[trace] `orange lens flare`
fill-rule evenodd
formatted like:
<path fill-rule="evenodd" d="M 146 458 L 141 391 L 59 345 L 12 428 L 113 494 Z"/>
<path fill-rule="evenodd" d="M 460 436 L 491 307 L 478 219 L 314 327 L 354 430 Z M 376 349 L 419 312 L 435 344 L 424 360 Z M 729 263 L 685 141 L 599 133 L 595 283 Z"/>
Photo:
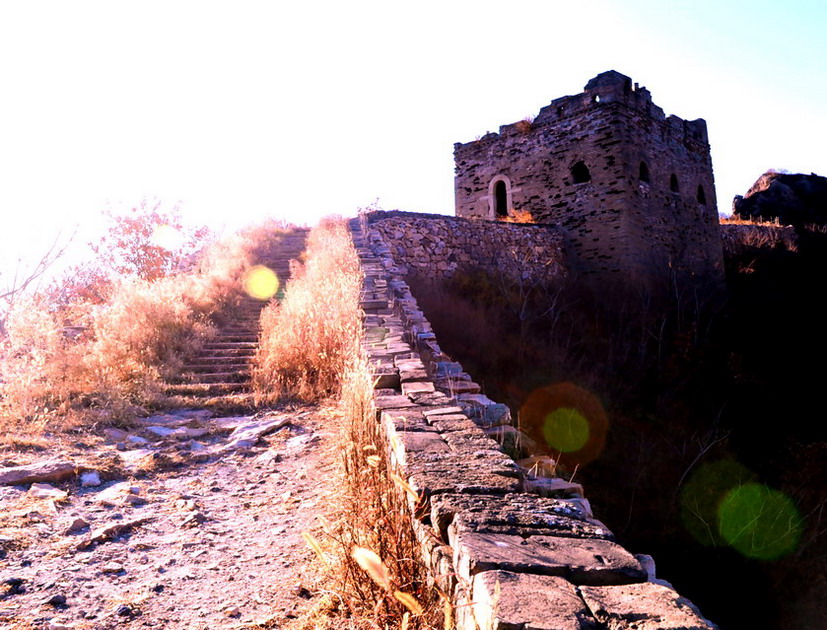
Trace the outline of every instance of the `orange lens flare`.
<path fill-rule="evenodd" d="M 564 382 L 538 388 L 527 397 L 520 411 L 521 429 L 548 454 L 558 459 L 567 468 L 587 463 L 597 458 L 604 448 L 608 426 L 608 418 L 599 399 L 588 390 L 568 382 Z"/>

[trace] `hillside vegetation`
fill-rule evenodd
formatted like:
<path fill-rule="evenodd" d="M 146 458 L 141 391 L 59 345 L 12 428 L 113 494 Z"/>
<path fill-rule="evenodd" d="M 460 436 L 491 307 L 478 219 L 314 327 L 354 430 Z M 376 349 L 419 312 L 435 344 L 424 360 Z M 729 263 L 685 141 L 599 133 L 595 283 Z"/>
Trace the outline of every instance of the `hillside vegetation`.
<path fill-rule="evenodd" d="M 163 402 L 162 380 L 179 372 L 184 361 L 213 334 L 216 317 L 226 316 L 241 296 L 241 277 L 254 260 L 256 249 L 285 227 L 274 222 L 251 228 L 219 240 L 209 239 L 205 229 L 184 231 L 175 212 L 167 213 L 144 204 L 125 217 L 113 217 L 109 233 L 93 247 L 96 258 L 76 267 L 42 289 L 15 295 L 2 314 L 5 331 L 0 341 L 0 423 L 9 440 L 74 426 L 125 421 Z M 184 239 L 173 249 L 156 243 L 157 236 L 165 231 Z"/>

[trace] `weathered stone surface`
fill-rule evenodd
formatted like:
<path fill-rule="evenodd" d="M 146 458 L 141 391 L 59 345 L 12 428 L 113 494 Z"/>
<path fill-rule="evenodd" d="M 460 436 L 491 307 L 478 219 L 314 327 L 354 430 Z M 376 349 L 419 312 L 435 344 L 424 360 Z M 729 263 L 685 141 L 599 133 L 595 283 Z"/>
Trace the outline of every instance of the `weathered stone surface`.
<path fill-rule="evenodd" d="M 134 486 L 129 481 L 124 481 L 112 485 L 99 492 L 95 496 L 95 500 L 102 505 L 110 507 L 115 507 L 120 506 L 127 502 L 126 497 L 133 495 L 139 495 L 141 490 L 138 486 Z"/>
<path fill-rule="evenodd" d="M 438 391 L 424 392 L 416 392 L 409 394 L 410 399 L 417 404 L 425 406 L 446 406 L 453 403 L 453 399 L 442 392 Z"/>
<path fill-rule="evenodd" d="M 476 383 L 470 380 L 454 378 L 446 378 L 435 381 L 435 386 L 441 390 L 448 393 L 453 396 L 463 394 L 476 394 L 481 391 L 481 387 Z"/>
<path fill-rule="evenodd" d="M 382 411 L 380 417 L 381 421 L 384 425 L 389 436 L 401 431 L 420 431 L 437 433 L 436 428 L 427 423 L 422 407 L 412 405 L 406 408 L 387 410 Z"/>
<path fill-rule="evenodd" d="M 395 368 L 381 367 L 373 368 L 374 389 L 383 389 L 385 388 L 398 389 L 400 385 L 400 377 L 399 373 Z"/>
<path fill-rule="evenodd" d="M 561 576 L 578 585 L 613 585 L 640 582 L 646 579 L 646 573 L 636 559 L 622 547 L 608 540 L 567 538 L 554 536 L 532 536 L 525 539 L 518 536 L 461 532 L 449 527 L 449 541 L 454 550 L 454 561 L 458 574 L 467 579 L 480 572 L 499 569 L 523 573 Z"/>
<path fill-rule="evenodd" d="M 437 419 L 433 416 L 453 415 L 462 413 L 462 408 L 453 404 L 452 406 L 435 407 L 424 410 L 423 412 L 430 423 Z"/>
<path fill-rule="evenodd" d="M 67 461 L 51 461 L 23 466 L 8 467 L 0 469 L 0 485 L 20 485 L 38 482 L 57 482 L 76 475 L 80 470 L 74 463 Z"/>
<path fill-rule="evenodd" d="M 608 630 L 626 630 L 632 628 L 636 630 L 711 630 L 718 627 L 702 617 L 693 604 L 668 587 L 648 582 L 618 586 L 582 586 L 580 590 L 582 597 L 597 620 Z"/>
<path fill-rule="evenodd" d="M 66 499 L 68 497 L 68 493 L 49 484 L 45 483 L 33 483 L 30 488 L 28 494 L 36 498 L 48 498 L 58 500 L 58 501 Z"/>
<path fill-rule="evenodd" d="M 435 388 L 433 382 L 420 382 L 415 381 L 411 382 L 402 382 L 401 386 L 402 394 L 407 396 L 411 394 L 422 393 L 427 393 L 434 392 Z"/>
<path fill-rule="evenodd" d="M 475 461 L 469 460 L 465 461 L 450 454 L 446 457 L 439 457 L 444 454 L 419 454 L 409 459 L 405 472 L 409 483 L 416 491 L 430 495 L 445 493 L 502 494 L 519 491 L 519 480 L 513 477 L 513 469 L 491 468 L 484 459 Z"/>
<path fill-rule="evenodd" d="M 399 375 L 402 382 L 426 381 L 430 378 L 424 367 L 418 368 L 405 367 L 399 367 Z"/>
<path fill-rule="evenodd" d="M 469 532 L 526 536 L 537 535 L 551 535 L 569 537 L 611 539 L 613 534 L 600 523 L 591 519 L 589 514 L 580 506 L 566 501 L 518 493 L 501 496 L 445 494 L 433 497 L 431 501 L 431 522 L 446 542 L 450 526 L 456 532 Z"/>
<path fill-rule="evenodd" d="M 220 448 L 217 452 L 222 452 L 242 448 L 247 448 L 258 442 L 261 437 L 268 433 L 272 432 L 289 424 L 292 418 L 289 416 L 280 416 L 278 417 L 266 417 L 260 420 L 256 420 L 236 427 L 228 438 L 227 443 Z"/>
<path fill-rule="evenodd" d="M 528 493 L 536 494 L 543 497 L 555 497 L 559 498 L 576 497 L 584 497 L 584 490 L 581 484 L 554 477 L 550 478 L 536 477 L 524 478 L 523 486 L 523 490 Z"/>
<path fill-rule="evenodd" d="M 410 456 L 422 453 L 430 453 L 447 452 L 451 449 L 438 433 L 434 432 L 412 431 L 398 431 L 390 438 L 391 450 L 394 462 L 397 466 L 404 467 L 412 457 Z"/>
<path fill-rule="evenodd" d="M 95 530 L 82 542 L 78 546 L 78 550 L 85 550 L 97 543 L 105 542 L 126 533 L 139 526 L 154 519 L 151 518 L 139 518 L 130 520 L 111 523 Z"/>
<path fill-rule="evenodd" d="M 472 590 L 472 604 L 471 609 L 474 625 L 463 624 L 473 630 L 482 629 L 489 630 L 590 630 L 598 628 L 593 618 L 572 584 L 559 577 L 522 574 L 505 571 L 488 571 L 474 576 Z"/>
<path fill-rule="evenodd" d="M 446 414 L 435 416 L 427 416 L 428 421 L 438 430 L 443 433 L 458 431 L 458 432 L 475 431 L 481 431 L 477 425 L 463 413 L 455 413 L 453 414 Z"/>
<path fill-rule="evenodd" d="M 444 432 L 444 438 L 453 451 L 467 453 L 482 450 L 493 451 L 503 453 L 498 443 L 485 435 L 479 428 L 475 427 L 471 430 L 464 430 Z"/>
<path fill-rule="evenodd" d="M 417 406 L 418 405 L 406 396 L 396 393 L 378 393 L 374 398 L 374 406 L 376 407 L 378 415 L 383 410 L 408 408 Z"/>

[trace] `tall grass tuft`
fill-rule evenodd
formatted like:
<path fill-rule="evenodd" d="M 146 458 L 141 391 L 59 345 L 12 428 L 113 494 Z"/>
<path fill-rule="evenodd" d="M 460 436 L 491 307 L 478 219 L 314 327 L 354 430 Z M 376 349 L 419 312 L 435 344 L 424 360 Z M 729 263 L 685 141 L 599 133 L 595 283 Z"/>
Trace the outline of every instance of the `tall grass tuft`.
<path fill-rule="evenodd" d="M 359 343 L 361 323 L 358 307 L 361 288 L 361 276 L 358 259 L 343 220 L 326 219 L 308 234 L 305 264 L 295 267 L 283 302 L 271 302 L 262 312 L 260 341 L 253 368 L 253 384 L 257 402 L 270 403 L 285 397 L 294 397 L 306 400 L 316 400 L 339 393 L 342 374 Z"/>
<path fill-rule="evenodd" d="M 327 395 L 339 398 L 332 416 L 340 425 L 335 450 L 341 454 L 339 472 L 331 482 L 330 518 L 323 523 L 320 538 L 306 531 L 305 540 L 318 557 L 326 587 L 334 593 L 325 609 L 298 623 L 300 628 L 381 628 L 406 627 L 412 630 L 444 626 L 444 612 L 435 589 L 430 584 L 404 493 L 393 483 L 384 434 L 374 412 L 372 372 L 363 345 L 360 303 L 362 276 L 357 255 L 343 219 L 327 219 L 310 232 L 304 263 L 289 282 L 283 302 L 270 304 L 262 314 L 262 333 L 254 374 L 255 391 L 263 402 L 285 397 L 318 400 Z"/>
<path fill-rule="evenodd" d="M 405 492 L 395 482 L 386 447 L 387 441 L 373 406 L 373 383 L 367 355 L 360 349 L 344 373 L 341 393 L 342 427 L 339 440 L 342 467 L 334 517 L 325 528 L 324 545 L 334 557 L 329 570 L 340 604 L 340 611 L 354 628 L 382 628 L 405 627 L 412 629 L 450 628 L 450 610 L 442 607 L 447 598 L 434 586 L 422 557 L 422 546 L 417 537 Z"/>

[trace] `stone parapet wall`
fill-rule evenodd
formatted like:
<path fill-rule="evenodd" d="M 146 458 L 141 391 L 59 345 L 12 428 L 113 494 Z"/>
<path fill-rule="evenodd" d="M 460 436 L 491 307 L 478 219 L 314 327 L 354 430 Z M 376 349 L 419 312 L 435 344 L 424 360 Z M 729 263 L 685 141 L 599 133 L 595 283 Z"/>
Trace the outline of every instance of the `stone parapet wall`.
<path fill-rule="evenodd" d="M 431 277 L 450 277 L 460 269 L 481 268 L 510 281 L 549 281 L 566 277 L 563 231 L 552 225 L 521 224 L 473 220 L 447 216 L 393 211 L 389 212 L 374 212 L 365 216 L 372 229 L 383 238 L 395 262 L 404 273 L 415 273 Z"/>
<path fill-rule="evenodd" d="M 459 630 L 547 628 L 563 629 L 638 628 L 649 630 L 706 630 L 716 627 L 704 619 L 695 607 L 654 575 L 654 564 L 649 556 L 635 556 L 618 544 L 610 530 L 594 517 L 581 485 L 552 477 L 540 479 L 511 459 L 502 446 L 514 432 L 509 408 L 487 398 L 463 368 L 445 355 L 404 279 L 408 260 L 394 257 L 398 249 L 388 225 L 367 222 L 353 221 L 354 236 L 365 277 L 363 297 L 365 344 L 375 373 L 375 417 L 384 427 L 391 464 L 417 495 L 407 497 L 426 563 L 436 584 L 451 597 Z"/>

